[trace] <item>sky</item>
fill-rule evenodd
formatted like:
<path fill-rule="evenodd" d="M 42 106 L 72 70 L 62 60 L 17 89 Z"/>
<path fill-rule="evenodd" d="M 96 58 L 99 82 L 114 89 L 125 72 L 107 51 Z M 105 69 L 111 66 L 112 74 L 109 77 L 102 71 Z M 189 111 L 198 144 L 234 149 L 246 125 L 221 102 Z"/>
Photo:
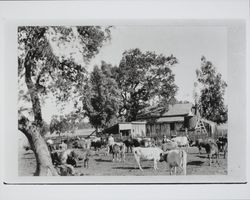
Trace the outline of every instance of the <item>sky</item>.
<path fill-rule="evenodd" d="M 122 57 L 122 53 L 126 50 L 134 48 L 139 48 L 142 52 L 149 51 L 153 51 L 158 54 L 162 54 L 169 56 L 172 54 L 178 59 L 179 63 L 171 67 L 175 76 L 175 82 L 179 89 L 176 96 L 177 100 L 186 100 L 193 102 L 194 83 L 196 80 L 195 70 L 201 66 L 201 57 L 203 55 L 214 64 L 218 72 L 222 73 L 222 78 L 227 82 L 227 30 L 225 27 L 215 26 L 170 26 L 117 26 L 111 29 L 111 40 L 104 45 L 97 56 L 89 63 L 87 70 L 91 72 L 95 64 L 100 66 L 102 60 L 113 65 L 118 65 Z M 55 103 L 48 103 L 43 107 L 44 119 L 49 122 L 52 114 L 56 114 L 58 109 L 56 107 Z M 69 105 L 65 112 L 69 112 L 71 106 Z M 82 56 L 75 54 L 75 58 L 78 59 Z"/>
<path fill-rule="evenodd" d="M 88 70 L 91 71 L 94 65 L 100 65 L 101 61 L 103 60 L 117 66 L 122 58 L 122 53 L 126 50 L 134 48 L 140 48 L 143 52 L 148 51 L 154 51 L 158 54 L 163 54 L 169 57 L 172 53 L 178 59 L 179 63 L 172 67 L 171 67 L 175 76 L 175 81 L 179 89 L 177 95 L 177 100 L 186 100 L 193 101 L 193 93 L 194 83 L 196 80 L 195 70 L 201 66 L 201 56 L 204 55 L 208 60 L 212 62 L 217 69 L 222 75 L 223 79 L 227 80 L 227 31 L 225 27 L 201 26 L 181 26 L 177 27 L 173 26 L 123 26 L 119 27 L 115 27 L 112 31 L 112 40 L 102 48 L 100 52 L 92 61 L 89 66 Z"/>

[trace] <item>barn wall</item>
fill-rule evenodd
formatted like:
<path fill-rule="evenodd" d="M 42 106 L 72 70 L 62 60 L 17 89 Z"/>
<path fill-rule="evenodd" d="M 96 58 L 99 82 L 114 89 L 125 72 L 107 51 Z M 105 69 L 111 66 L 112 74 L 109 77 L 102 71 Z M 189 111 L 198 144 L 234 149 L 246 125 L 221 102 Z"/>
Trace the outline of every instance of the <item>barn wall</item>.
<path fill-rule="evenodd" d="M 153 124 L 147 124 L 146 127 L 146 133 L 147 137 L 163 137 L 161 136 L 166 135 L 170 137 L 170 124 L 168 123 L 155 123 Z"/>
<path fill-rule="evenodd" d="M 144 123 L 141 124 L 137 123 L 132 123 L 132 128 L 131 135 L 133 138 L 136 137 L 145 137 L 146 135 L 146 124 Z"/>
<path fill-rule="evenodd" d="M 119 130 L 131 130 L 132 126 L 131 123 L 123 123 L 119 124 Z"/>

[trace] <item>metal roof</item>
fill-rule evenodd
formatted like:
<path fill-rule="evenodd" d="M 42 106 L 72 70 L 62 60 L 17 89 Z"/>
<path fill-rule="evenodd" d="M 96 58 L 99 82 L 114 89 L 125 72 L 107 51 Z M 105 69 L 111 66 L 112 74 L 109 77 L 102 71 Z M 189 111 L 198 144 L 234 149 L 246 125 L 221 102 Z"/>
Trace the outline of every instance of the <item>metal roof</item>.
<path fill-rule="evenodd" d="M 184 117 L 162 117 L 158 119 L 155 121 L 159 123 L 164 122 L 183 122 L 184 121 Z"/>

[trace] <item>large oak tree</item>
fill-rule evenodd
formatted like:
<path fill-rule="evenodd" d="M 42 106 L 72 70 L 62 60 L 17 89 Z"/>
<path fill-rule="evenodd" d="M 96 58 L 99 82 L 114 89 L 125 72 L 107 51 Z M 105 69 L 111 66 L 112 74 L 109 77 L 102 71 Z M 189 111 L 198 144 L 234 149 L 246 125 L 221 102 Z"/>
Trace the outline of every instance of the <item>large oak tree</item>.
<path fill-rule="evenodd" d="M 113 74 L 114 74 L 121 92 L 122 104 L 119 111 L 120 117 L 124 117 L 126 121 L 132 121 L 136 119 L 140 111 L 149 106 L 152 101 L 154 101 L 161 106 L 167 106 L 171 98 L 175 96 L 178 88 L 175 84 L 175 78 L 170 67 L 177 63 L 177 59 L 173 55 L 167 56 L 153 52 L 148 51 L 144 53 L 139 49 L 135 48 L 124 52 L 121 60 L 119 66 L 113 69 Z"/>
<path fill-rule="evenodd" d="M 19 84 L 23 80 L 26 87 L 26 91 L 19 92 L 19 99 L 31 104 L 32 119 L 27 116 L 23 112 L 25 105 L 20 107 L 18 121 L 18 129 L 25 134 L 35 155 L 37 164 L 35 175 L 58 175 L 52 164 L 49 152 L 45 140 L 43 139 L 44 129 L 44 123 L 42 113 L 42 100 L 47 96 L 51 95 L 57 98 L 58 102 L 66 101 L 77 95 L 84 85 L 86 74 L 85 66 L 76 62 L 73 55 L 76 51 L 81 53 L 82 57 L 83 63 L 88 63 L 99 51 L 105 41 L 110 38 L 110 32 L 109 28 L 104 28 L 96 26 L 61 27 L 33 26 L 22 26 L 18 28 L 18 68 Z M 68 46 L 76 46 L 74 51 L 69 51 Z M 61 49 L 61 53 L 56 54 L 55 47 L 60 47 L 58 51 Z"/>

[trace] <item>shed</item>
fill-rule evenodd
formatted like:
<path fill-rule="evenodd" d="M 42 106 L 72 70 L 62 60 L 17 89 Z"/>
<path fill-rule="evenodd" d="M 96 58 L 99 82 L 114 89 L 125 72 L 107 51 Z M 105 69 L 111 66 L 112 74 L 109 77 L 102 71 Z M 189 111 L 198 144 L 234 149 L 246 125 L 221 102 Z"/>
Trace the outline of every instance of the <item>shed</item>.
<path fill-rule="evenodd" d="M 140 121 L 134 121 L 132 122 L 120 122 L 110 127 L 103 130 L 103 133 L 106 134 L 113 134 L 114 136 L 114 137 L 122 139 L 130 136 L 134 138 L 135 137 L 142 137 L 146 136 L 146 122 Z"/>

